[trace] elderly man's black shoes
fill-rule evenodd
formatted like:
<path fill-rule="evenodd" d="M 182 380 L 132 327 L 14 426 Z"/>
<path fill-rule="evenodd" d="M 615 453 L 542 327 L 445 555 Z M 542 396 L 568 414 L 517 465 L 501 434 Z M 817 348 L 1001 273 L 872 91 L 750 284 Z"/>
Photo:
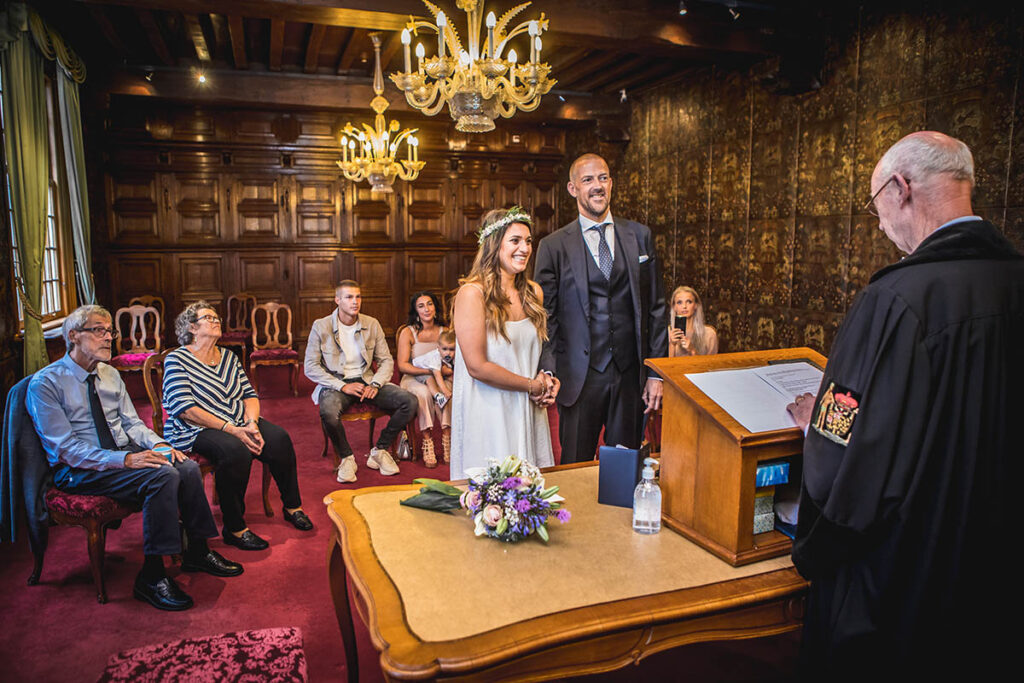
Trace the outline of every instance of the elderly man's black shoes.
<path fill-rule="evenodd" d="M 193 607 L 193 599 L 187 594 L 169 577 L 165 576 L 154 581 L 148 581 L 140 572 L 135 581 L 133 594 L 136 599 L 147 602 L 158 609 L 169 611 L 181 611 Z"/>
<path fill-rule="evenodd" d="M 299 530 L 304 531 L 308 531 L 313 529 L 313 524 L 307 515 L 301 510 L 296 510 L 293 514 L 283 509 L 283 517 L 285 521 L 290 523 Z"/>
<path fill-rule="evenodd" d="M 253 551 L 263 550 L 269 547 L 269 543 L 251 531 L 247 529 L 241 536 L 237 536 L 233 533 L 226 531 L 223 534 L 223 539 L 226 544 L 234 546 L 242 550 Z"/>
<path fill-rule="evenodd" d="M 242 565 L 228 560 L 212 549 L 203 554 L 192 558 L 187 554 L 183 559 L 181 567 L 184 572 L 205 572 L 212 575 L 222 577 L 232 577 L 242 574 L 244 570 Z"/>

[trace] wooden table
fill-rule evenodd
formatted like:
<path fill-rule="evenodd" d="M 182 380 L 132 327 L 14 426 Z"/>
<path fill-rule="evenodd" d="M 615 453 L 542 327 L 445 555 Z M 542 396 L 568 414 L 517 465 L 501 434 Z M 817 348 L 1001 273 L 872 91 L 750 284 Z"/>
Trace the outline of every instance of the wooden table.
<path fill-rule="evenodd" d="M 349 681 L 358 681 L 358 658 L 346 581 L 352 582 L 356 610 L 366 624 L 386 678 L 399 680 L 450 679 L 471 681 L 540 680 L 608 671 L 628 665 L 656 652 L 695 642 L 752 638 L 779 634 L 800 628 L 806 583 L 784 557 L 736 569 L 666 528 L 658 535 L 642 536 L 631 532 L 631 510 L 596 504 L 597 467 L 591 464 L 554 469 L 546 475 L 548 485 L 559 484 L 574 517 L 565 527 L 552 521 L 548 546 L 534 538 L 512 545 L 473 536 L 472 520 L 457 512 L 447 515 L 399 506 L 397 501 L 414 493 L 419 486 L 407 485 L 336 491 L 324 499 L 334 526 L 329 559 L 329 577 L 347 660 Z"/>

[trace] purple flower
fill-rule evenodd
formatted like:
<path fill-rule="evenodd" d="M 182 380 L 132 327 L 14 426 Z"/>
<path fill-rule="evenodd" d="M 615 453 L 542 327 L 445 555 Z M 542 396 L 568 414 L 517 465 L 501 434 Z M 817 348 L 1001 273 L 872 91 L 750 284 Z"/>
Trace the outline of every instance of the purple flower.
<path fill-rule="evenodd" d="M 509 489 L 509 490 L 517 488 L 521 483 L 521 479 L 516 476 L 512 476 L 505 479 L 502 485 L 504 489 Z"/>
<path fill-rule="evenodd" d="M 571 513 L 565 509 L 561 509 L 557 511 L 556 515 L 559 521 L 564 524 L 568 522 L 571 517 Z"/>
<path fill-rule="evenodd" d="M 517 511 L 521 513 L 524 513 L 530 510 L 532 506 L 530 501 L 525 499 L 521 499 L 516 502 L 514 506 Z"/>

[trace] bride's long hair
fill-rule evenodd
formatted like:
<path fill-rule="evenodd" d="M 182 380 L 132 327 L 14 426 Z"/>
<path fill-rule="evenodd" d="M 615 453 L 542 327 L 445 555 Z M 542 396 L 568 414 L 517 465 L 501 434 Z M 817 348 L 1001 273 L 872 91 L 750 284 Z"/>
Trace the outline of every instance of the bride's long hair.
<path fill-rule="evenodd" d="M 459 280 L 460 287 L 469 284 L 479 285 L 483 291 L 487 331 L 510 341 L 505 326 L 508 321 L 508 308 L 511 303 L 501 287 L 500 247 L 506 233 L 511 225 L 521 224 L 532 230 L 532 218 L 518 207 L 510 209 L 494 209 L 485 214 L 480 232 L 483 236 L 469 274 Z M 535 327 L 541 340 L 547 341 L 547 313 L 524 270 L 514 275 L 514 289 L 518 292 L 524 311 Z M 454 309 L 450 318 L 454 320 Z M 507 220 L 513 216 L 515 220 Z M 500 223 L 505 224 L 492 227 Z"/>

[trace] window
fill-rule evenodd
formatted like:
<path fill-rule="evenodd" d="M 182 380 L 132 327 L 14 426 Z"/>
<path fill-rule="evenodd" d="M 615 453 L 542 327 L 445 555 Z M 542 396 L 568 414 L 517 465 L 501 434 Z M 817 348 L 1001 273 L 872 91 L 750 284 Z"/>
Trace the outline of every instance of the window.
<path fill-rule="evenodd" d="M 46 82 L 46 91 L 49 143 L 49 179 L 47 197 L 46 235 L 43 258 L 42 296 L 40 310 L 44 325 L 60 319 L 72 310 L 74 303 L 73 277 L 67 277 L 71 268 L 68 260 L 62 218 L 67 213 L 61 210 L 62 151 L 59 141 L 54 84 L 49 77 Z M 10 198 L 11 190 L 6 155 L 3 153 L 3 198 L 2 207 L 3 219 L 12 237 L 12 278 L 22 275 L 22 266 L 18 251 L 18 237 L 14 230 L 13 217 Z M 5 122 L 3 108 L 0 103 L 0 145 L 4 142 Z M 17 303 L 20 322 L 24 322 L 24 310 L 19 296 Z M 0 95 L 4 85 L 0 74 Z"/>

